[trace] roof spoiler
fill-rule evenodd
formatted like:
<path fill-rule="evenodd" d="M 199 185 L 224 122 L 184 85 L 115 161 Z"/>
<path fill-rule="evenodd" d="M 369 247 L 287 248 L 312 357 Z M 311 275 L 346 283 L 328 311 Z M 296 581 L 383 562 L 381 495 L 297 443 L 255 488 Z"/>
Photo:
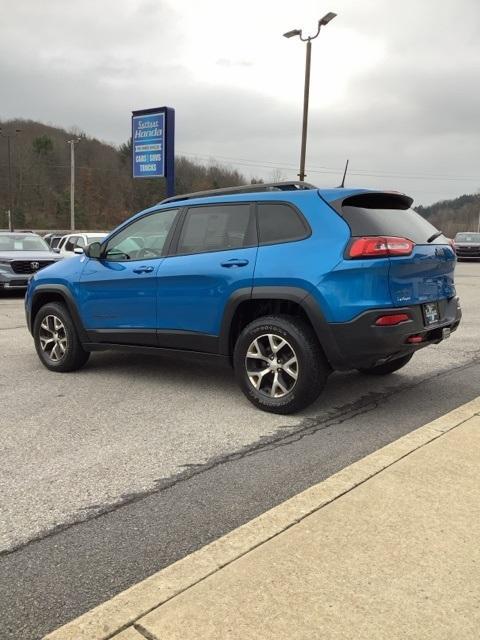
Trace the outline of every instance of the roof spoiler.
<path fill-rule="evenodd" d="M 409 209 L 413 203 L 413 198 L 399 192 L 364 192 L 349 196 L 337 202 L 342 206 L 349 206 L 373 209 Z"/>

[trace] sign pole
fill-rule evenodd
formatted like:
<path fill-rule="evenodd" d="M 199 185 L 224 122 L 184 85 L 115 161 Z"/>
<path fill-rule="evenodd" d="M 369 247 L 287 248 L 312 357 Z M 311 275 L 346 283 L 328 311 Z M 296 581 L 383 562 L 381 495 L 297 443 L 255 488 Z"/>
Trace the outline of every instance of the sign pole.
<path fill-rule="evenodd" d="M 175 110 L 172 108 L 166 107 L 166 165 L 166 183 L 167 189 L 166 193 L 167 197 L 171 197 L 175 195 L 175 153 L 174 149 L 175 139 Z"/>

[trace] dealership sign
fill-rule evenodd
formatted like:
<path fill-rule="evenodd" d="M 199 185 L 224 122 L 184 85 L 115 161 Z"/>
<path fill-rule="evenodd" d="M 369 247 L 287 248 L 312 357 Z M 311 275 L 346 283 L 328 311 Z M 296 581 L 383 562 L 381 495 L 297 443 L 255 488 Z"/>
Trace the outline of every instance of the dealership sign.
<path fill-rule="evenodd" d="M 132 169 L 134 178 L 158 178 L 165 177 L 167 181 L 167 196 L 174 195 L 174 137 L 175 115 L 174 109 L 167 107 L 156 108 L 132 112 Z"/>

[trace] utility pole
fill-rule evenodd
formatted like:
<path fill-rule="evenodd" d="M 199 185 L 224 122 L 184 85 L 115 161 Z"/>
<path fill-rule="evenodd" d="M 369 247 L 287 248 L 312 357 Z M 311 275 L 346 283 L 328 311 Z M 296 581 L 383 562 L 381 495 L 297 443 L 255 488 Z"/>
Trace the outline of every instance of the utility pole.
<path fill-rule="evenodd" d="M 79 143 L 80 139 L 76 138 L 66 142 L 70 145 L 70 167 L 71 171 L 70 180 L 70 225 L 71 231 L 75 231 L 75 144 Z"/>
<path fill-rule="evenodd" d="M 12 216 L 13 208 L 13 200 L 12 177 L 12 172 L 11 149 L 11 136 L 7 135 L 8 160 L 8 173 L 9 195 L 9 207 L 8 211 L 9 231 L 14 232 Z"/>
<path fill-rule="evenodd" d="M 9 228 L 10 232 L 14 232 L 14 226 L 13 211 L 14 207 L 13 196 L 12 163 L 12 149 L 11 138 L 15 136 L 22 131 L 16 128 L 13 134 L 8 133 L 6 134 L 2 133 L 2 129 L 0 127 L 0 136 L 7 139 L 8 167 L 8 181 L 9 197 L 8 201 L 9 203 L 9 207 L 7 211 L 8 223 Z"/>

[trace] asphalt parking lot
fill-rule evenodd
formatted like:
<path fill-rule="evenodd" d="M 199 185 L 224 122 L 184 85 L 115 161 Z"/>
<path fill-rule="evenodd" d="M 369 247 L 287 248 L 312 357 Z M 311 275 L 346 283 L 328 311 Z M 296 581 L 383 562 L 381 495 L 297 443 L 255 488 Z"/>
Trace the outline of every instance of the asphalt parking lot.
<path fill-rule="evenodd" d="M 252 407 L 237 388 L 230 370 L 199 361 L 181 360 L 171 356 L 135 356 L 116 353 L 95 353 L 81 372 L 55 375 L 41 366 L 24 323 L 23 300 L 17 293 L 0 297 L 0 478 L 1 482 L 0 553 L 0 610 L 8 611 L 0 625 L 1 640 L 35 638 L 154 571 L 381 446 L 478 395 L 480 370 L 480 263 L 462 263 L 457 266 L 456 279 L 464 315 L 460 329 L 440 345 L 420 351 L 402 371 L 384 378 L 366 377 L 355 372 L 331 375 L 326 391 L 315 404 L 298 416 L 282 417 L 261 412 Z M 156 550 L 149 535 L 162 540 L 161 550 Z M 91 557 L 79 562 L 83 550 L 88 549 Z M 128 548 L 119 551 L 119 536 Z M 66 558 L 76 556 L 75 567 Z M 58 592 L 59 575 L 64 580 Z"/>

